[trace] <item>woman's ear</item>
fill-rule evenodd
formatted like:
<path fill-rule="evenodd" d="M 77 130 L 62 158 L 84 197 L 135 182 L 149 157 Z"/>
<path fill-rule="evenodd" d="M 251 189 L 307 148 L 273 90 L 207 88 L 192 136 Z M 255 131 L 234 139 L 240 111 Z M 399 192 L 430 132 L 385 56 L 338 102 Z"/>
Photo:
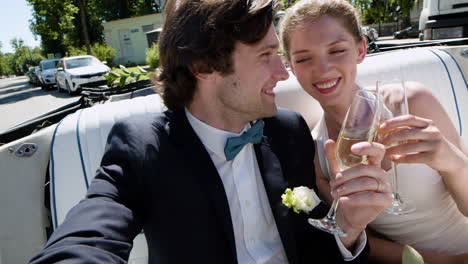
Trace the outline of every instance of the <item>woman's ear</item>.
<path fill-rule="evenodd" d="M 358 57 L 357 64 L 360 64 L 364 59 L 367 54 L 367 40 L 364 36 L 358 43 L 358 47 L 357 45 L 358 51 Z"/>

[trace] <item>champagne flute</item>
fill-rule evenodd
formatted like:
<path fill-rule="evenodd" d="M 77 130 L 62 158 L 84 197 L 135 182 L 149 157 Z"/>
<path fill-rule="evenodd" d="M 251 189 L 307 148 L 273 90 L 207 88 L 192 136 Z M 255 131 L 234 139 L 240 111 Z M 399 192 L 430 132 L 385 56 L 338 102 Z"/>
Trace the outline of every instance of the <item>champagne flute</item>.
<path fill-rule="evenodd" d="M 345 117 L 338 138 L 335 153 L 341 171 L 342 171 L 360 164 L 367 163 L 367 157 L 354 154 L 351 151 L 351 145 L 364 141 L 369 142 L 373 140 L 375 136 L 375 130 L 379 108 L 378 102 L 378 93 L 368 90 L 359 90 L 355 95 Z M 321 219 L 309 219 L 308 223 L 321 230 L 343 237 L 347 236 L 346 232 L 337 225 L 336 218 L 336 214 L 339 203 L 339 199 L 334 199 L 330 209 L 325 217 Z"/>
<path fill-rule="evenodd" d="M 409 114 L 405 85 L 403 80 L 399 79 L 395 79 L 388 81 L 377 81 L 377 87 L 382 105 L 379 123 L 394 117 Z M 391 161 L 392 175 L 391 173 L 392 192 L 393 200 L 391 206 L 386 209 L 387 214 L 400 215 L 409 213 L 414 211 L 416 208 L 413 202 L 407 199 L 403 200 L 401 195 L 398 190 L 398 175 L 397 164 Z M 388 135 L 408 128 L 409 127 L 400 127 L 386 131 L 379 130 L 378 128 L 377 135 L 379 139 Z M 399 142 L 391 146 L 403 144 L 406 142 Z"/>

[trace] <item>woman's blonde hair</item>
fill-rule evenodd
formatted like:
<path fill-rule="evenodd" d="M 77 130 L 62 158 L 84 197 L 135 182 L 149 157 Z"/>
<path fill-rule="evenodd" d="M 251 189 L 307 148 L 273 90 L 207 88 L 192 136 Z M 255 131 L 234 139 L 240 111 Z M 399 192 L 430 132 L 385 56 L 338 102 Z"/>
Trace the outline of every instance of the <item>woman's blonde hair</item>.
<path fill-rule="evenodd" d="M 362 39 L 360 16 L 356 9 L 346 0 L 301 0 L 285 11 L 287 12 L 281 20 L 279 33 L 281 40 L 283 49 L 287 60 L 290 61 L 290 38 L 293 31 L 299 26 L 307 22 L 314 22 L 324 16 L 336 18 L 341 21 L 342 25 L 351 33 L 357 42 L 361 41 Z"/>

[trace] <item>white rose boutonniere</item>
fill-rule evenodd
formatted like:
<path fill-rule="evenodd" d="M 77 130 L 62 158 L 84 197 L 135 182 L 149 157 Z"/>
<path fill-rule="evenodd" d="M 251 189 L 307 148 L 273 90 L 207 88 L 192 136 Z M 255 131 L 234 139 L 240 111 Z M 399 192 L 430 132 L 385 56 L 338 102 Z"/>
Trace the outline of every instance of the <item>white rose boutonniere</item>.
<path fill-rule="evenodd" d="M 301 211 L 308 213 L 320 203 L 320 200 L 314 191 L 308 187 L 300 186 L 301 187 L 296 187 L 292 190 L 289 188 L 286 189 L 284 193 L 281 197 L 282 199 L 282 203 L 288 207 L 293 209 L 297 214 Z"/>

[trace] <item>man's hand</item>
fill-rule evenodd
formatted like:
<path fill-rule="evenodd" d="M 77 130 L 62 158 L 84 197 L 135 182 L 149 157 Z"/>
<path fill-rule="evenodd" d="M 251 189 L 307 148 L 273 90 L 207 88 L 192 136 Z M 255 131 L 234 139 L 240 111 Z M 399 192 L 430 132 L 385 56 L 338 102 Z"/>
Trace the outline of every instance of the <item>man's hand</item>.
<path fill-rule="evenodd" d="M 351 147 L 351 151 L 357 155 L 367 155 L 368 164 L 362 164 L 340 172 L 335 153 L 336 143 L 332 140 L 328 140 L 325 144 L 325 150 L 329 163 L 331 175 L 330 185 L 331 189 L 331 194 L 334 199 L 340 199 L 337 216 L 338 225 L 349 235 L 341 238 L 344 245 L 349 249 L 353 247 L 358 237 L 365 229 L 368 224 L 372 221 L 384 210 L 392 203 L 391 189 L 386 172 L 380 166 L 385 153 L 385 147 L 381 144 L 373 142 L 363 142 L 355 144 Z"/>

